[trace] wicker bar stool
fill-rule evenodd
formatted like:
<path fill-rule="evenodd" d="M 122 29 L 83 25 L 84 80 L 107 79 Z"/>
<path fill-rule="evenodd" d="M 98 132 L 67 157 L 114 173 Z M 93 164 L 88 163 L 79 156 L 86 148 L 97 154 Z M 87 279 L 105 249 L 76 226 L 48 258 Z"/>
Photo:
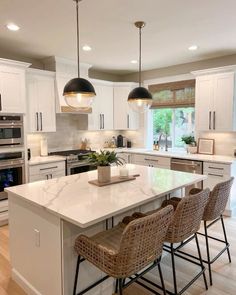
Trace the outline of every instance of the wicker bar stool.
<path fill-rule="evenodd" d="M 160 265 L 163 244 L 168 228 L 173 216 L 173 206 L 168 206 L 162 210 L 151 215 L 132 221 L 126 226 L 121 223 L 109 230 L 101 232 L 91 237 L 80 235 L 75 242 L 75 250 L 78 255 L 73 295 L 81 295 L 87 292 L 109 277 L 117 279 L 119 290 L 119 294 L 122 295 L 122 290 L 138 279 L 154 267 L 158 266 L 161 281 L 164 294 L 165 294 L 165 288 Z M 103 278 L 84 290 L 77 293 L 77 285 L 80 263 L 85 260 L 87 260 L 107 275 Z M 124 283 L 126 278 L 132 279 L 128 283 Z"/>
<path fill-rule="evenodd" d="M 175 198 L 163 202 L 162 207 L 173 205 L 175 211 L 174 216 L 169 226 L 165 240 L 166 243 L 170 243 L 170 246 L 164 245 L 164 250 L 171 254 L 172 269 L 173 275 L 174 293 L 167 290 L 167 294 L 181 294 L 187 290 L 202 274 L 203 276 L 206 289 L 208 289 L 207 282 L 205 274 L 205 268 L 203 264 L 202 258 L 197 235 L 197 231 L 199 230 L 201 221 L 205 207 L 209 197 L 210 191 L 211 190 L 207 189 L 199 192 L 195 195 L 187 196 L 181 199 L 177 202 Z M 182 258 L 186 260 L 191 263 L 195 264 L 201 267 L 201 271 L 185 286 L 179 292 L 177 286 L 177 281 L 175 265 L 175 256 Z M 198 255 L 199 263 L 195 260 L 189 259 L 179 253 L 181 248 L 183 247 L 195 238 Z M 136 212 L 131 217 L 127 217 L 123 220 L 126 224 L 134 218 L 140 218 L 146 214 Z M 142 278 L 143 280 L 152 285 L 159 288 L 160 287 L 146 278 Z M 147 214 L 153 214 L 154 210 L 146 213 Z M 174 244 L 180 244 L 180 245 L 174 247 Z"/>
<path fill-rule="evenodd" d="M 228 241 L 224 223 L 223 214 L 225 210 L 227 203 L 229 199 L 231 189 L 234 179 L 232 176 L 229 180 L 219 183 L 214 187 L 210 194 L 210 196 L 203 215 L 202 219 L 204 223 L 204 233 L 197 233 L 205 237 L 206 244 L 207 260 L 202 261 L 208 265 L 209 273 L 210 285 L 212 285 L 212 273 L 211 266 L 226 250 L 228 255 L 229 263 L 231 263 L 231 257 L 229 249 L 230 245 Z M 222 227 L 224 239 L 219 239 L 208 234 L 208 229 L 220 219 Z M 209 239 L 211 239 L 219 242 L 225 244 L 224 248 L 213 258 L 211 258 L 210 251 L 209 243 Z M 190 191 L 190 194 L 194 194 L 199 192 L 201 190 L 195 188 Z M 175 202 L 179 202 L 178 201 L 177 197 L 175 201 Z M 207 222 L 211 222 L 208 225 Z"/>

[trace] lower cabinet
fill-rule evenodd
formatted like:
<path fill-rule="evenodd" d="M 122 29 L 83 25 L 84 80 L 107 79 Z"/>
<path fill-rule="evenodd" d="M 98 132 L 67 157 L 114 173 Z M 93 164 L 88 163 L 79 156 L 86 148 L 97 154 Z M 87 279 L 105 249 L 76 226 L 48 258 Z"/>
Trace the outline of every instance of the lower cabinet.
<path fill-rule="evenodd" d="M 29 166 L 29 182 L 32 182 L 44 180 L 48 180 L 54 178 L 62 177 L 65 176 L 65 161 L 59 161 L 61 162 L 56 162 L 44 164 L 40 164 L 31 166 Z"/>
<path fill-rule="evenodd" d="M 171 165 L 170 166 L 171 158 L 167 157 L 163 157 L 150 155 L 146 154 L 134 154 L 132 159 L 132 163 L 134 164 L 147 166 L 152 167 L 161 168 L 170 169 Z"/>
<path fill-rule="evenodd" d="M 225 164 L 216 163 L 208 162 L 204 162 L 203 165 L 203 174 L 207 175 L 207 179 L 203 182 L 203 187 L 205 188 L 209 188 L 212 190 L 217 183 L 222 182 L 228 180 L 231 176 L 231 165 Z"/>

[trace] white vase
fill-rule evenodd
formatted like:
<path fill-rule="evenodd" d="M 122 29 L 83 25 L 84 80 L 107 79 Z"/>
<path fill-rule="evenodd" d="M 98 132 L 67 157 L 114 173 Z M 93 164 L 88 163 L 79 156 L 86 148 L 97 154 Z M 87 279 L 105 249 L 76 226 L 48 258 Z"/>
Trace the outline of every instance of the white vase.
<path fill-rule="evenodd" d="M 105 183 L 110 182 L 111 178 L 111 167 L 109 166 L 99 166 L 97 167 L 98 175 L 98 182 L 101 183 Z"/>
<path fill-rule="evenodd" d="M 197 152 L 197 146 L 187 145 L 186 146 L 187 152 L 191 154 L 196 154 Z"/>

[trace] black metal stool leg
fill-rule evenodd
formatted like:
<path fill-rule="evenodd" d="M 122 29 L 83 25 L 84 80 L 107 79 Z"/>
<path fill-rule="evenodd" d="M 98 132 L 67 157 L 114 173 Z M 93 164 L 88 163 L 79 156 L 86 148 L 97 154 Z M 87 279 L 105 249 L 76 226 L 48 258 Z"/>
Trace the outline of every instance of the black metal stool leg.
<path fill-rule="evenodd" d="M 159 261 L 158 266 L 159 274 L 160 278 L 163 291 L 163 294 L 166 295 L 165 283 L 164 282 L 162 271 L 161 266 Z"/>
<path fill-rule="evenodd" d="M 119 279 L 118 282 L 119 280 L 119 295 L 123 295 L 123 290 L 122 292 L 123 288 L 123 279 Z"/>
<path fill-rule="evenodd" d="M 224 236 L 226 245 L 228 246 L 229 244 L 227 238 L 225 227 L 223 217 L 221 214 L 221 220 Z M 228 255 L 229 263 L 231 263 L 231 257 L 229 247 L 227 247 L 227 251 Z"/>
<path fill-rule="evenodd" d="M 212 274 L 211 265 L 209 246 L 208 238 L 207 227 L 206 221 L 204 221 L 204 227 L 205 235 L 206 245 L 207 257 L 207 261 L 209 273 L 210 285 L 212 285 Z"/>
<path fill-rule="evenodd" d="M 115 293 L 119 292 L 118 291 L 118 279 L 116 279 L 115 289 Z"/>
<path fill-rule="evenodd" d="M 208 286 L 206 278 L 205 269 L 202 259 L 201 253 L 199 245 L 199 243 L 198 238 L 196 233 L 195 235 L 195 239 L 197 247 L 199 259 L 203 273 L 203 276 L 206 290 L 208 290 Z"/>
<path fill-rule="evenodd" d="M 173 274 L 174 290 L 174 294 L 178 294 L 177 291 L 177 282 L 176 277 L 175 264 L 174 251 L 173 244 L 171 244 L 171 252 L 172 268 Z"/>
<path fill-rule="evenodd" d="M 73 295 L 76 295 L 77 284 L 79 271 L 80 261 L 80 254 L 77 259 L 76 271 L 75 275 L 74 286 L 73 291 Z"/>

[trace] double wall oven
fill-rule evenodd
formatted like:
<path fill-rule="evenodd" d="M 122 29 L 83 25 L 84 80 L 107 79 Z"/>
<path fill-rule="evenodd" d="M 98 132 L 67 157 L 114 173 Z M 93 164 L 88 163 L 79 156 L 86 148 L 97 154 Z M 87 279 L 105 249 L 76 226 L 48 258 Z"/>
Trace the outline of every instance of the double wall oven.
<path fill-rule="evenodd" d="M 22 152 L 7 152 L 5 153 L 0 153 L 0 225 L 5 222 L 8 218 L 8 202 L 7 193 L 3 190 L 7 187 L 9 187 L 22 184 L 25 182 L 25 168 L 24 153 Z"/>
<path fill-rule="evenodd" d="M 25 166 L 24 153 L 22 150 L 24 143 L 23 115 L 0 115 L 0 225 L 7 223 L 8 217 L 8 203 L 7 194 L 3 191 L 7 187 L 23 184 L 25 181 Z M 17 151 L 18 146 L 20 151 Z"/>

